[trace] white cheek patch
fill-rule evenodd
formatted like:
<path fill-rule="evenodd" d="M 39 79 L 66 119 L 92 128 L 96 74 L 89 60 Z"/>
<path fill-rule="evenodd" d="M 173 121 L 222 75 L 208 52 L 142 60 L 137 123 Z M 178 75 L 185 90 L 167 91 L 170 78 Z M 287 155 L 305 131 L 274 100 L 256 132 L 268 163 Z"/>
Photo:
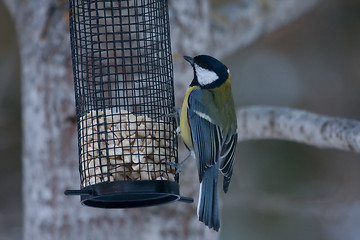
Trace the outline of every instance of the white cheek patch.
<path fill-rule="evenodd" d="M 197 79 L 200 85 L 204 86 L 212 83 L 218 79 L 218 75 L 214 72 L 207 69 L 201 67 L 196 64 L 195 63 L 195 68 Z"/>

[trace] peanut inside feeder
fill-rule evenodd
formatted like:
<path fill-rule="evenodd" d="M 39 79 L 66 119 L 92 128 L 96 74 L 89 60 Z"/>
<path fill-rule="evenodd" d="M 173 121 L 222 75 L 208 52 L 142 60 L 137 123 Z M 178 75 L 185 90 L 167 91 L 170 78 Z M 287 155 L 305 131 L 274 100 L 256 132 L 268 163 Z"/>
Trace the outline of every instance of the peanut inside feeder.
<path fill-rule="evenodd" d="M 163 121 L 156 121 L 145 115 L 135 115 L 125 110 L 113 111 L 109 109 L 104 112 L 100 110 L 93 110 L 84 116 L 80 117 L 81 160 L 81 165 L 82 183 L 83 187 L 97 183 L 110 181 L 143 180 L 166 180 L 175 181 L 175 169 L 167 163 L 171 162 L 175 164 L 175 148 L 172 142 L 176 133 L 170 129 L 170 125 Z"/>

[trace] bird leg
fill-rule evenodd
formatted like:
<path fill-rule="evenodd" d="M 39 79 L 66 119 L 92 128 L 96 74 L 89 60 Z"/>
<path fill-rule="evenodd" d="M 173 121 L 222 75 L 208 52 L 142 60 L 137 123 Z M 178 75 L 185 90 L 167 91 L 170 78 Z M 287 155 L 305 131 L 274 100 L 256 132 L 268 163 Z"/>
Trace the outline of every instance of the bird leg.
<path fill-rule="evenodd" d="M 174 107 L 173 108 L 174 112 L 164 115 L 167 117 L 174 117 L 176 121 L 176 125 L 177 127 L 176 131 L 177 135 L 180 135 L 180 116 L 179 111 L 180 113 L 180 108 Z"/>
<path fill-rule="evenodd" d="M 176 120 L 177 126 L 178 128 L 180 125 L 180 108 L 174 107 L 173 110 L 174 108 L 174 113 L 172 113 L 176 116 L 174 116 Z"/>
<path fill-rule="evenodd" d="M 184 163 L 193 156 L 192 152 L 190 152 L 190 153 L 184 160 L 179 163 L 167 162 L 167 164 L 169 164 L 171 166 L 176 168 L 176 173 L 179 173 L 179 175 L 182 171 L 182 169 L 181 169 Z"/>

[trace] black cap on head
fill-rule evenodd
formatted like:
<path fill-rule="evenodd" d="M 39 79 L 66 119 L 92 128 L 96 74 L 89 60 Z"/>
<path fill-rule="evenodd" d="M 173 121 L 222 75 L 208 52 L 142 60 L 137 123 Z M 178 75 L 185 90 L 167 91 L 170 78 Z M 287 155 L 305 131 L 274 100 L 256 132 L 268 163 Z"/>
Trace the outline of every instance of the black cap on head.
<path fill-rule="evenodd" d="M 221 62 L 213 57 L 206 55 L 199 55 L 195 57 L 193 61 L 201 67 L 206 69 L 211 70 L 218 73 L 224 71 L 222 72 L 227 72 L 228 68 Z"/>
<path fill-rule="evenodd" d="M 190 86 L 199 85 L 203 88 L 213 88 L 219 86 L 227 80 L 229 76 L 229 71 L 227 67 L 223 63 L 216 59 L 210 56 L 206 55 L 199 55 L 193 58 L 188 56 L 184 56 L 184 59 L 192 65 L 194 69 L 194 79 Z"/>

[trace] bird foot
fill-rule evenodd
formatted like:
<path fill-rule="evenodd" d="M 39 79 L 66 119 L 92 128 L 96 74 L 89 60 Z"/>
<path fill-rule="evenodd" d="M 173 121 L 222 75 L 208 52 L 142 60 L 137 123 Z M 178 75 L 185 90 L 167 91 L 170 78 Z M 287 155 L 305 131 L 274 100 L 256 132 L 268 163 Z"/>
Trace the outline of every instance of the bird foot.
<path fill-rule="evenodd" d="M 177 125 L 178 128 L 180 125 L 180 108 L 176 107 L 173 107 L 173 110 L 175 110 L 171 113 L 164 115 L 167 117 L 174 117 L 176 121 Z"/>
<path fill-rule="evenodd" d="M 175 168 L 176 169 L 176 173 L 180 174 L 182 171 L 181 167 L 182 165 L 178 163 L 177 165 L 177 163 L 169 162 L 167 164 Z"/>
<path fill-rule="evenodd" d="M 179 163 L 167 162 L 167 164 L 168 164 L 176 169 L 176 173 L 180 174 L 182 171 L 182 167 L 186 161 L 192 157 L 192 156 L 191 152 L 184 160 Z"/>

